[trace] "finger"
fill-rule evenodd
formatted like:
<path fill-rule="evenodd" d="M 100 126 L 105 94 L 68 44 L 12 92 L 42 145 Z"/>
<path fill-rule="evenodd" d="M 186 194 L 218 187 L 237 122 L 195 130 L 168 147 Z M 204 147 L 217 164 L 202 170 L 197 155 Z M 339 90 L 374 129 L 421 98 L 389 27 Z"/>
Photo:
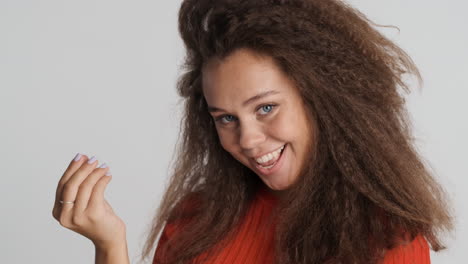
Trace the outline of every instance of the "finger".
<path fill-rule="evenodd" d="M 105 206 L 105 200 L 104 195 L 105 189 L 112 178 L 112 175 L 108 176 L 102 176 L 98 181 L 94 187 L 89 200 L 88 203 L 88 208 L 98 207 L 101 206 Z"/>
<path fill-rule="evenodd" d="M 72 174 L 68 180 L 63 184 L 62 193 L 58 196 L 64 201 L 75 201 L 78 190 L 81 184 L 97 166 L 98 161 L 94 156 L 86 162 L 82 164 L 82 166 Z M 62 214 L 65 212 L 70 212 L 74 205 L 75 204 L 68 204 L 64 203 L 62 206 Z"/>
<path fill-rule="evenodd" d="M 65 171 L 58 183 L 56 190 L 55 202 L 54 206 L 59 205 L 60 207 L 59 200 L 61 199 L 61 195 L 64 183 L 70 178 L 72 174 L 78 170 L 82 165 L 84 163 L 89 159 L 86 155 L 78 153 L 75 157 L 70 163 L 68 167 Z"/>
<path fill-rule="evenodd" d="M 107 163 L 103 163 L 90 174 L 81 184 L 78 191 L 75 201 L 75 205 L 74 210 L 75 214 L 79 214 L 83 212 L 86 208 L 92 192 L 94 187 L 100 178 L 110 170 L 106 164 Z"/>
<path fill-rule="evenodd" d="M 78 152 L 72 160 L 60 179 L 57 185 L 54 204 L 52 211 L 52 214 L 54 218 L 58 221 L 60 221 L 60 214 L 62 209 L 62 205 L 59 201 L 61 200 L 61 195 L 63 187 L 63 185 L 74 172 L 79 169 L 82 164 L 88 160 L 88 158 L 86 155 L 79 153 Z"/>

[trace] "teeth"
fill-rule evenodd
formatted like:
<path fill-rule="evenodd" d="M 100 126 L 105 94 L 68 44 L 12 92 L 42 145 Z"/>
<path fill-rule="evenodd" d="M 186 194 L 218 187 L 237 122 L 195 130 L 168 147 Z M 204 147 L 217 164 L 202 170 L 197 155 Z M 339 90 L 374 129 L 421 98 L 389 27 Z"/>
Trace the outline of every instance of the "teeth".
<path fill-rule="evenodd" d="M 257 163 L 261 164 L 264 163 L 269 162 L 270 160 L 278 158 L 279 155 L 284 148 L 285 145 L 282 146 L 282 147 L 275 151 L 267 154 L 261 157 L 256 159 Z M 264 168 L 268 168 L 270 166 L 268 166 Z"/>
<path fill-rule="evenodd" d="M 261 167 L 269 169 L 270 168 L 272 167 L 277 163 L 273 164 L 269 166 L 264 166 L 260 165 Z"/>

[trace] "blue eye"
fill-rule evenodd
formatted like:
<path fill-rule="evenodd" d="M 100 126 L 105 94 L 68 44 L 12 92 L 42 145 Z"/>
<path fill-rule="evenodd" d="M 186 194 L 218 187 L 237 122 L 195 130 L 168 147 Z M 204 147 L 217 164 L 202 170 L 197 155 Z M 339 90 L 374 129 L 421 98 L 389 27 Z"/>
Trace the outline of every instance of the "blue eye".
<path fill-rule="evenodd" d="M 234 120 L 234 117 L 231 115 L 223 115 L 225 116 L 220 116 L 220 117 L 215 120 L 217 121 L 219 121 L 224 124 L 230 123 L 229 122 Z M 227 121 L 228 122 L 223 122 L 223 119 Z"/>
<path fill-rule="evenodd" d="M 268 104 L 269 105 L 264 105 L 259 108 L 262 109 L 267 113 L 271 112 L 275 106 L 276 105 Z"/>
<path fill-rule="evenodd" d="M 234 116 L 230 115 L 223 115 L 216 118 L 215 117 L 215 121 L 225 125 L 229 124 L 236 119 Z M 256 111 L 263 110 L 265 113 L 260 114 L 262 115 L 266 115 L 272 112 L 273 110 L 277 105 L 273 104 L 265 104 L 267 105 L 263 105 L 256 109 L 258 110 Z"/>

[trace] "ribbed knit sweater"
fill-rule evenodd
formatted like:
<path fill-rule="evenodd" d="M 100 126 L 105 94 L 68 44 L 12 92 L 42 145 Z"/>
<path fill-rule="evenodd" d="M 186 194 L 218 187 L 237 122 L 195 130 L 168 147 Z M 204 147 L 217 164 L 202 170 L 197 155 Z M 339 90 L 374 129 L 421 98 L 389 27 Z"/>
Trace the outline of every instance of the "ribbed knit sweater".
<path fill-rule="evenodd" d="M 233 263 L 248 264 L 269 264 L 274 263 L 273 255 L 274 245 L 274 222 L 267 222 L 272 219 L 271 214 L 277 198 L 270 193 L 264 187 L 259 189 L 256 197 L 233 240 L 229 241 L 225 247 L 216 251 L 219 252 L 203 263 L 207 264 L 229 264 Z M 430 264 L 429 245 L 423 236 L 417 236 L 414 240 L 407 244 L 396 247 L 386 253 L 382 264 Z M 177 231 L 177 226 L 169 223 L 165 227 L 158 243 L 152 264 L 167 263 L 162 261 L 165 257 L 160 249 L 165 242 Z M 194 259 L 194 263 L 202 263 L 198 261 L 206 255 L 202 254 Z"/>

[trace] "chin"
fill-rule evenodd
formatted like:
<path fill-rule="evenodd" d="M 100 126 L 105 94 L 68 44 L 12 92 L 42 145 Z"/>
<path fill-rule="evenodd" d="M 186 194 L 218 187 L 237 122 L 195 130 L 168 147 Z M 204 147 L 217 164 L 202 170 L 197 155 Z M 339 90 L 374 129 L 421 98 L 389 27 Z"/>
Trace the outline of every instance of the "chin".
<path fill-rule="evenodd" d="M 283 185 L 274 185 L 270 184 L 267 182 L 263 180 L 262 180 L 266 186 L 270 189 L 274 191 L 283 191 L 289 188 L 290 186 L 289 184 L 285 186 Z"/>

